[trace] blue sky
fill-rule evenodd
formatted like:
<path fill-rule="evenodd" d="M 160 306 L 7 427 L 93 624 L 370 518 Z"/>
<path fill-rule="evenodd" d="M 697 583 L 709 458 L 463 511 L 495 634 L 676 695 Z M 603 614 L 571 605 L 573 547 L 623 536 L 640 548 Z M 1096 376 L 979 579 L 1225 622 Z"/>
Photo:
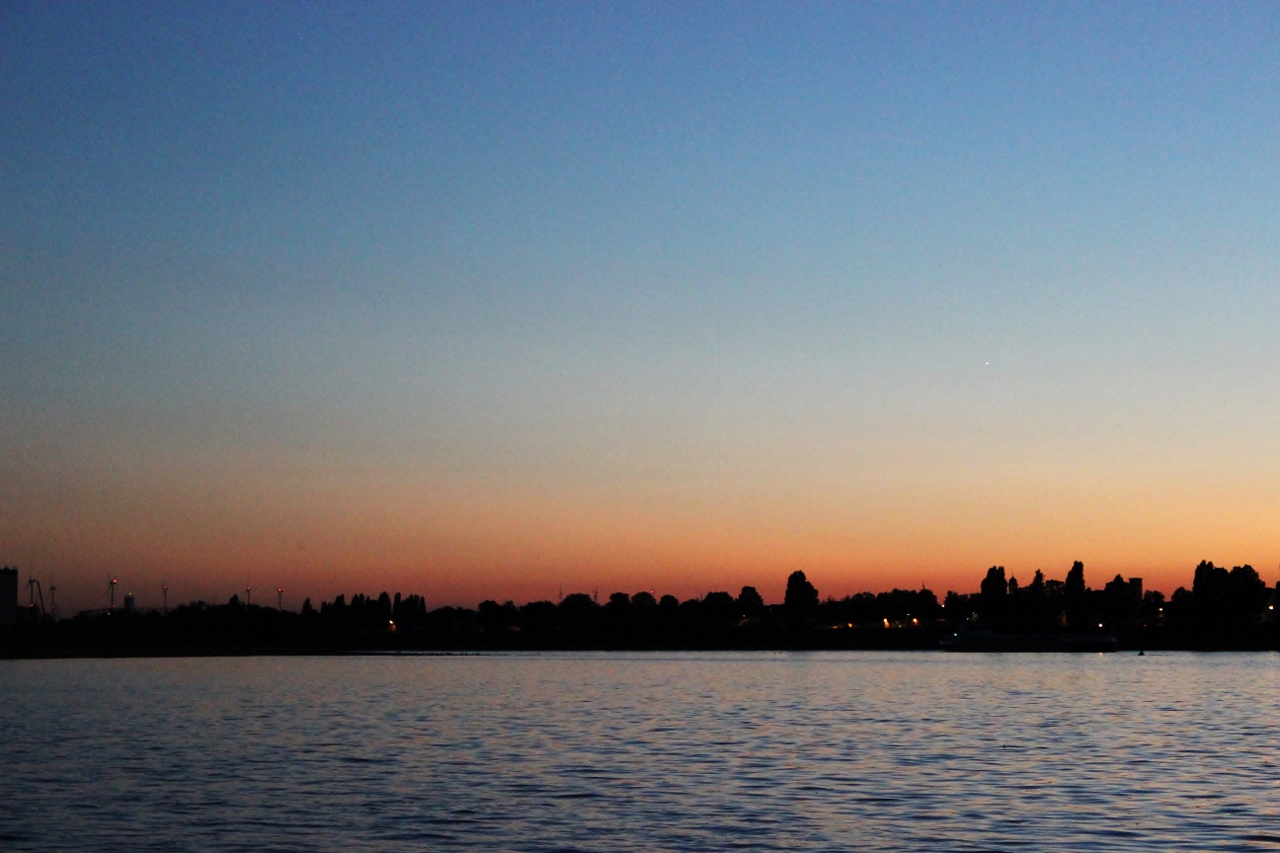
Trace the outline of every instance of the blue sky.
<path fill-rule="evenodd" d="M 665 584 L 684 594 L 707 582 L 781 587 L 785 568 L 807 568 L 830 593 L 921 582 L 959 587 L 995 562 L 1060 575 L 1071 562 L 1181 582 L 1199 559 L 1273 565 L 1277 477 L 1277 266 L 1280 16 L 1270 4 L 39 4 L 8 4 L 0 15 L 0 386 L 3 395 L 0 559 L 75 578 L 128 569 L 146 586 L 166 571 L 209 597 L 260 573 L 327 596 L 360 581 L 426 591 L 437 599 L 547 595 L 556 587 Z"/>

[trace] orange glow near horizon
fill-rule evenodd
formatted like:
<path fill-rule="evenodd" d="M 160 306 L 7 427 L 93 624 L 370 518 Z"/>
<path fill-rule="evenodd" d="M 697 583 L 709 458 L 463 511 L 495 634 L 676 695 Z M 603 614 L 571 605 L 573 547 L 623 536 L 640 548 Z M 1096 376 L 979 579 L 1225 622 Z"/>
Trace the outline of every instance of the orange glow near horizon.
<path fill-rule="evenodd" d="M 726 478 L 699 489 L 586 488 L 540 483 L 467 483 L 385 470 L 360 474 L 243 475 L 232 468 L 177 482 L 159 475 L 80 486 L 6 521 L 6 560 L 57 582 L 66 609 L 99 606 L 101 579 L 115 572 L 143 606 L 159 605 L 161 583 L 170 585 L 172 604 L 198 599 L 220 601 L 250 585 L 283 586 L 289 607 L 357 592 L 423 594 L 431 605 L 475 606 L 481 599 L 553 600 L 562 592 L 652 591 L 687 598 L 753 584 L 768 601 L 780 601 L 788 573 L 803 569 L 824 597 L 925 585 L 938 594 L 975 591 L 987 567 L 999 564 L 1025 584 L 1038 568 L 1061 580 L 1074 559 L 1085 562 L 1087 583 L 1099 588 L 1116 574 L 1143 577 L 1146 588 L 1169 592 L 1190 583 L 1195 563 L 1206 558 L 1224 566 L 1250 562 L 1271 585 L 1277 556 L 1268 525 L 1276 500 L 1241 487 L 1181 489 L 1170 483 L 1103 490 L 1097 482 L 1036 487 L 1031 478 L 1002 476 L 959 489 L 942 477 L 928 487 L 882 479 L 874 493 L 818 478 L 809 487 L 780 477 L 768 482 Z"/>

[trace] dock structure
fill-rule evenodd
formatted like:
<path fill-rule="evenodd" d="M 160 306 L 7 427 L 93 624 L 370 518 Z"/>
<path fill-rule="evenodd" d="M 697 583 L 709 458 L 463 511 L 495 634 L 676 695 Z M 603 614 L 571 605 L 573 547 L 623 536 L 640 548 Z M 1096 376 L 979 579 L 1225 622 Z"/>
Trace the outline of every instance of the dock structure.
<path fill-rule="evenodd" d="M 18 610 L 18 569 L 6 566 L 0 569 L 0 624 L 11 624 L 16 621 Z"/>

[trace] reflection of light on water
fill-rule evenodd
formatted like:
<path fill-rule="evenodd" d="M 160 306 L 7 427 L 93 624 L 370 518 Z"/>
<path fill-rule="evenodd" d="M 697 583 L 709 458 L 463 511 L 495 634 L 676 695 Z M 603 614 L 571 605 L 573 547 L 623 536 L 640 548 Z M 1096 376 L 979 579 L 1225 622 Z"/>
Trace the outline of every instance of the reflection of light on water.
<path fill-rule="evenodd" d="M 667 653 L 71 661 L 7 662 L 0 683 L 0 722 L 24 737 L 0 740 L 0 765 L 6 768 L 6 809 L 0 811 L 0 836 L 22 836 L 21 849 L 78 848 L 96 827 L 104 848 L 205 849 L 213 837 L 246 849 L 316 845 L 382 850 L 393 831 L 399 846 L 463 850 L 593 847 L 613 850 L 718 849 L 727 832 L 751 839 L 753 849 L 846 850 L 832 839 L 859 838 L 858 850 L 1092 849 L 1105 837 L 1111 850 L 1221 849 L 1275 818 L 1274 728 L 1263 713 L 1280 705 L 1280 662 L 1264 655 L 1043 655 L 824 653 Z M 103 781 L 128 785 L 130 800 L 117 816 L 78 809 Z M 199 813 L 200 821 L 165 821 L 166 807 Z M 404 816 L 423 829 L 389 829 L 389 817 Z M 139 753 L 129 734 L 147 731 L 148 752 Z M 287 805 L 287 825 L 272 815 Z"/>

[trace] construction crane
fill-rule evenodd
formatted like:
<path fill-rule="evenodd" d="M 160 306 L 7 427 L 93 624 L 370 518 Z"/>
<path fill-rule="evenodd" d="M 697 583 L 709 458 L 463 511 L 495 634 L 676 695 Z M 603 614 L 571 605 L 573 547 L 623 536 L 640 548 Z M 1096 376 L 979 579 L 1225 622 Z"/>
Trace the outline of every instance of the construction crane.
<path fill-rule="evenodd" d="M 42 617 L 45 612 L 43 593 L 40 582 L 32 577 L 29 577 L 28 585 L 29 591 L 29 608 L 34 609 L 36 606 L 36 596 L 39 595 L 39 612 Z"/>

